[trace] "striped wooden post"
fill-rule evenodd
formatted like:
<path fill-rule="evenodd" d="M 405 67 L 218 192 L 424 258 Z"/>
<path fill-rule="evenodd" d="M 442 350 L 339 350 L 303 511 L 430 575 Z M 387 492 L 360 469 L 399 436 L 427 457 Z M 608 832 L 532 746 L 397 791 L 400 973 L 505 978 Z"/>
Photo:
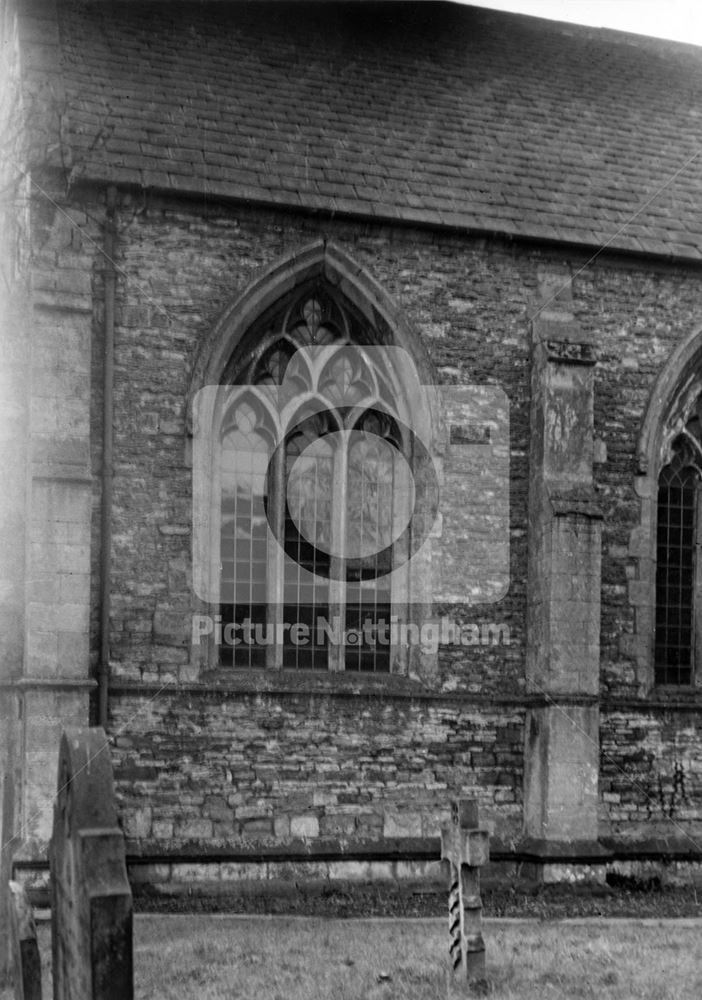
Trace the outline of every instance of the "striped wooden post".
<path fill-rule="evenodd" d="M 455 799 L 451 804 L 451 823 L 441 828 L 442 860 L 447 863 L 449 874 L 449 961 L 451 974 L 476 988 L 486 985 L 484 940 L 482 934 L 482 901 L 480 895 L 480 866 L 489 861 L 489 835 L 487 829 L 481 829 L 477 799 Z"/>

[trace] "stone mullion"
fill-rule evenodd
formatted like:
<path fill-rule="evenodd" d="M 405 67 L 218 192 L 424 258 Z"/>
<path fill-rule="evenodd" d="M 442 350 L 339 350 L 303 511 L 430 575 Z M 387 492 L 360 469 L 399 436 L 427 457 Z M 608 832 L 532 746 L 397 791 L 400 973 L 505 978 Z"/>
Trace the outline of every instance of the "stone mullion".
<path fill-rule="evenodd" d="M 282 545 L 276 540 L 284 537 L 285 526 L 284 522 L 286 478 L 285 473 L 285 463 L 286 459 L 284 449 L 278 448 L 275 454 L 273 464 L 273 483 L 268 484 L 272 513 L 276 529 L 274 540 L 269 536 L 268 563 L 268 594 L 267 623 L 274 626 L 275 641 L 266 647 L 266 667 L 280 670 L 283 666 L 283 644 L 278 641 L 278 636 L 282 635 L 281 626 L 283 622 L 285 555 Z"/>
<path fill-rule="evenodd" d="M 343 553 L 343 558 L 347 556 L 346 509 L 347 497 L 348 457 L 347 440 L 345 436 L 343 444 L 336 452 L 333 459 L 332 513 L 330 526 L 331 536 L 331 551 L 330 574 L 328 582 L 328 597 L 329 619 L 331 626 L 338 620 L 342 637 L 346 628 L 345 610 L 346 604 L 346 573 L 341 577 L 339 569 L 344 563 L 336 557 L 334 553 Z M 345 671 L 345 644 L 339 641 L 338 645 L 331 643 L 329 649 L 329 670 L 334 671 Z"/>

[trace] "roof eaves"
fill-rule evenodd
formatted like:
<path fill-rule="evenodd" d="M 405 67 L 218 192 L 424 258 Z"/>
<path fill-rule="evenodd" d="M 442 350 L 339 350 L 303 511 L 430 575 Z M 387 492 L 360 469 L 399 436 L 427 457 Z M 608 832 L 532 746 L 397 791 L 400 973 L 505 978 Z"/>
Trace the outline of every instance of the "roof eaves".
<path fill-rule="evenodd" d="M 74 182 L 103 185 L 108 184 L 137 188 L 159 194 L 183 194 L 195 197 L 203 195 L 228 201 L 242 202 L 262 206 L 304 210 L 381 221 L 448 229 L 468 233 L 578 246 L 586 250 L 608 251 L 649 255 L 677 261 L 699 263 L 702 259 L 702 240 L 691 234 L 688 241 L 673 242 L 662 239 L 628 236 L 622 232 L 612 236 L 586 228 L 563 227 L 503 217 L 488 211 L 483 216 L 467 212 L 418 207 L 411 205 L 398 206 L 358 199 L 328 197 L 308 191 L 292 191 L 288 189 L 268 189 L 257 186 L 206 179 L 196 186 L 191 175 L 169 171 L 101 164 L 99 170 L 84 167 L 74 175 Z"/>

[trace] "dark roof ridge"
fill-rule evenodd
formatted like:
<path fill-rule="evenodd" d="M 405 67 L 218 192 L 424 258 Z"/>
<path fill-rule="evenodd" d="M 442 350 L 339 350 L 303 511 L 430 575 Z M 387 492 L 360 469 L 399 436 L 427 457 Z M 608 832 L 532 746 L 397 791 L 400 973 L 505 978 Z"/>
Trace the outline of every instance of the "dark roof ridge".
<path fill-rule="evenodd" d="M 698 44 L 604 25 L 590 25 L 577 22 L 545 17 L 539 14 L 504 10 L 480 4 L 468 4 L 452 0 L 78 0 L 82 7 L 125 7 L 156 8 L 201 9 L 209 6 L 234 10 L 246 6 L 253 7 L 270 6 L 295 8 L 314 7 L 330 11 L 344 7 L 353 8 L 363 5 L 368 10 L 383 9 L 391 13 L 403 8 L 415 8 L 423 10 L 443 8 L 459 12 L 469 10 L 499 19 L 519 21 L 532 26 L 538 31 L 551 29 L 567 36 L 589 37 L 595 40 L 604 40 L 635 46 L 649 42 L 655 47 L 683 50 L 688 49 L 702 56 L 702 46 Z M 77 0 L 58 0 L 58 4 L 75 4 Z"/>

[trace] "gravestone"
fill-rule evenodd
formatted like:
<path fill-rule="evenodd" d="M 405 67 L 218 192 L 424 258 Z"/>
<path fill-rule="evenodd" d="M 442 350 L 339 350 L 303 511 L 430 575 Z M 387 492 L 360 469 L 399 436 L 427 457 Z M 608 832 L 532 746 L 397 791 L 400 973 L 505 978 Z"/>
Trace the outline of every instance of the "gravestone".
<path fill-rule="evenodd" d="M 449 946 L 450 968 L 455 977 L 463 979 L 478 990 L 486 986 L 485 963 L 485 948 L 482 932 L 482 901 L 480 895 L 480 867 L 489 861 L 489 832 L 480 826 L 478 803 L 476 799 L 456 799 L 451 804 L 451 822 L 441 829 L 441 859 L 447 863 L 449 871 Z"/>
<path fill-rule="evenodd" d="M 18 882 L 10 881 L 9 916 L 10 947 L 15 996 L 16 1000 L 41 1000 L 42 995 L 41 972 L 41 964 L 32 910 L 23 887 Z"/>
<path fill-rule="evenodd" d="M 123 833 L 118 825 L 108 741 L 102 728 L 66 730 L 62 736 L 59 754 L 58 790 L 54 808 L 54 825 L 50 848 L 54 1000 L 133 1000 L 132 931 L 132 898 L 127 876 Z"/>

